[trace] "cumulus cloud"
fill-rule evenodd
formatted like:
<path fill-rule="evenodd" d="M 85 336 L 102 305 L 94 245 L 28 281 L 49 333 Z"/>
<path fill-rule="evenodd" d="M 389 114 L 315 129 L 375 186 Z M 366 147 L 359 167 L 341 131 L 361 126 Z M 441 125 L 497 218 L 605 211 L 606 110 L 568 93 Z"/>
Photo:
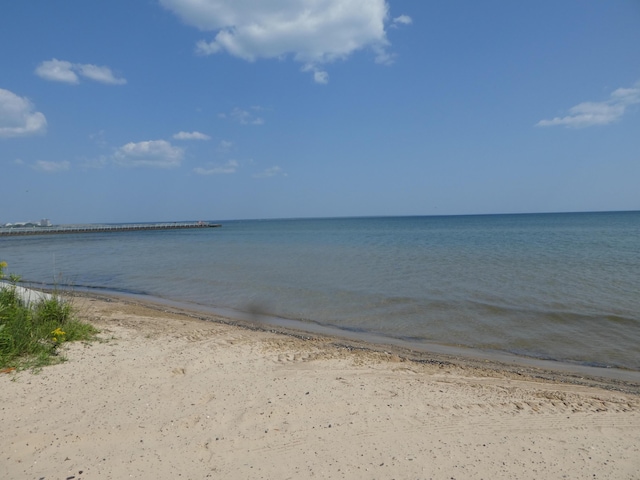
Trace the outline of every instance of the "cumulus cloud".
<path fill-rule="evenodd" d="M 264 119 L 249 111 L 236 107 L 229 113 L 222 113 L 218 115 L 221 118 L 226 119 L 230 119 L 235 122 L 244 125 L 260 125 L 264 124 Z M 251 108 L 251 110 L 256 111 L 260 111 L 261 107 L 256 106 Z"/>
<path fill-rule="evenodd" d="M 67 170 L 70 168 L 70 161 L 63 161 L 59 162 L 39 160 L 33 165 L 33 169 L 41 172 L 50 173 L 54 173 Z"/>
<path fill-rule="evenodd" d="M 47 123 L 45 116 L 40 112 L 35 111 L 33 104 L 26 97 L 21 97 L 10 91 L 0 88 L 0 138 L 4 138 L 26 136 L 44 133 L 46 131 Z"/>
<path fill-rule="evenodd" d="M 54 59 L 48 61 L 44 61 L 36 68 L 35 73 L 42 78 L 48 80 L 74 84 L 79 83 L 78 75 L 74 72 L 73 63 L 66 61 L 61 61 L 54 58 Z"/>
<path fill-rule="evenodd" d="M 215 34 L 213 40 L 200 40 L 195 47 L 198 54 L 210 55 L 222 52 L 250 61 L 260 58 L 281 58 L 289 56 L 306 65 L 315 66 L 346 58 L 358 50 L 374 47 L 380 50 L 386 49 L 389 43 L 386 37 L 385 25 L 389 22 L 388 5 L 386 0 L 280 0 L 276 2 L 260 0 L 159 0 L 163 6 L 177 15 L 187 24 Z M 327 83 L 328 75 L 321 69 L 312 69 L 305 70 L 314 72 L 314 80 L 319 83 Z M 393 24 L 411 23 L 409 16 L 403 15 L 395 19 Z"/>
<path fill-rule="evenodd" d="M 127 83 L 126 79 L 116 76 L 109 67 L 90 64 L 81 64 L 55 59 L 44 61 L 36 68 L 35 73 L 42 78 L 47 80 L 73 84 L 78 84 L 80 80 L 79 76 L 81 76 L 101 83 L 113 85 L 121 85 Z"/>
<path fill-rule="evenodd" d="M 116 77 L 109 67 L 103 66 L 98 66 L 90 64 L 85 64 L 79 65 L 79 63 L 76 67 L 81 75 L 85 77 L 98 82 L 107 84 L 120 85 L 127 83 L 126 79 L 120 77 Z"/>
<path fill-rule="evenodd" d="M 254 178 L 267 178 L 275 176 L 281 174 L 285 176 L 286 176 L 281 167 L 277 166 L 273 166 L 273 167 L 268 168 L 262 172 L 253 175 Z"/>
<path fill-rule="evenodd" d="M 197 131 L 191 132 L 186 132 L 182 131 L 173 135 L 173 139 L 184 140 L 210 140 L 211 138 L 210 136 Z"/>
<path fill-rule="evenodd" d="M 535 125 L 540 127 L 557 126 L 563 125 L 572 128 L 581 128 L 599 125 L 606 125 L 616 121 L 622 117 L 629 106 L 640 103 L 640 82 L 637 82 L 632 88 L 620 88 L 611 93 L 609 99 L 601 102 L 584 102 L 569 108 L 568 115 L 547 120 L 541 120 Z"/>
<path fill-rule="evenodd" d="M 230 160 L 223 165 L 216 165 L 209 168 L 205 168 L 199 167 L 194 169 L 194 172 L 200 175 L 209 175 L 226 174 L 230 174 L 235 173 L 238 167 L 239 167 L 239 163 L 235 160 Z"/>
<path fill-rule="evenodd" d="M 119 165 L 129 167 L 141 167 L 172 168 L 179 167 L 184 157 L 184 149 L 173 146 L 168 142 L 164 140 L 154 140 L 135 143 L 131 142 L 117 149 L 113 157 L 114 162 Z"/>

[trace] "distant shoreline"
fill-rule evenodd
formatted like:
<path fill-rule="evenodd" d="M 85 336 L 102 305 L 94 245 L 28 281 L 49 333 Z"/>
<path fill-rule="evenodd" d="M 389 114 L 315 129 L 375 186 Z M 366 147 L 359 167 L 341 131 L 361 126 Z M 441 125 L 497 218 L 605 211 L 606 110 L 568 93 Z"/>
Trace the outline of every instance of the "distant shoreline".
<path fill-rule="evenodd" d="M 214 224 L 206 222 L 188 223 L 179 223 L 148 224 L 128 224 L 106 225 L 95 224 L 83 225 L 63 225 L 46 227 L 38 226 L 24 228 L 20 227 L 0 228 L 0 236 L 44 235 L 63 234 L 96 233 L 115 232 L 148 231 L 186 229 L 196 229 L 221 227 L 221 224 Z"/>
<path fill-rule="evenodd" d="M 367 219 L 406 218 L 431 218 L 464 217 L 509 216 L 561 215 L 621 214 L 632 213 L 640 213 L 640 209 L 631 209 L 627 210 L 604 210 L 562 211 L 518 212 L 471 213 L 455 213 L 429 214 L 425 213 L 413 214 L 402 214 L 392 215 L 386 214 L 382 215 L 370 214 L 357 215 L 313 216 L 274 217 L 256 218 L 249 217 L 245 218 L 225 218 L 216 220 L 216 224 L 223 222 L 270 221 L 305 220 Z M 80 223 L 68 223 L 53 225 L 55 227 L 78 226 L 92 226 L 96 225 L 103 226 L 132 225 L 136 224 L 147 225 L 152 224 L 197 223 L 194 221 L 153 221 L 145 222 L 141 221 L 131 222 L 115 222 Z M 41 227 L 36 222 L 28 222 L 31 229 L 34 226 Z M 4 225 L 0 224 L 0 229 L 7 228 L 15 228 Z"/>

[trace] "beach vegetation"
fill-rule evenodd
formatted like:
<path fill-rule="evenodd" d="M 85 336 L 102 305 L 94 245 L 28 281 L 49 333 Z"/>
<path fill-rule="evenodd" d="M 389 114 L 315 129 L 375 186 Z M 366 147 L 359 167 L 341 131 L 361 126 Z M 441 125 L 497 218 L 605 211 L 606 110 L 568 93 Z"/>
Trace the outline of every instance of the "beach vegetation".
<path fill-rule="evenodd" d="M 65 357 L 60 354 L 60 346 L 64 343 L 72 341 L 86 341 L 94 339 L 98 332 L 94 327 L 77 319 L 72 304 L 56 292 L 36 302 L 27 302 L 16 288 L 20 277 L 11 274 L 7 283 L 0 284 L 0 370 L 12 369 L 37 368 L 63 361 Z M 0 280 L 5 279 L 6 262 L 0 262 Z"/>

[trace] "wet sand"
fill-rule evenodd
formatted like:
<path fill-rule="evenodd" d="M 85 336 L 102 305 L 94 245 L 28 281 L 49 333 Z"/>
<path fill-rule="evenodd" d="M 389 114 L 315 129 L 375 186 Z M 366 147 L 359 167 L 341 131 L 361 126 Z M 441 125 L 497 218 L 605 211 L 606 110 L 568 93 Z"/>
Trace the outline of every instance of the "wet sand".
<path fill-rule="evenodd" d="M 69 361 L 43 369 L 41 373 L 21 372 L 0 375 L 0 453 L 0 478 L 74 479 L 167 478 L 431 478 L 435 479 L 542 478 L 640 478 L 640 387 L 639 383 L 440 354 L 412 351 L 349 340 L 258 327 L 221 318 L 204 321 L 202 314 L 124 299 L 88 296 L 75 298 L 79 314 L 101 330 L 99 343 L 67 344 L 64 354 Z"/>

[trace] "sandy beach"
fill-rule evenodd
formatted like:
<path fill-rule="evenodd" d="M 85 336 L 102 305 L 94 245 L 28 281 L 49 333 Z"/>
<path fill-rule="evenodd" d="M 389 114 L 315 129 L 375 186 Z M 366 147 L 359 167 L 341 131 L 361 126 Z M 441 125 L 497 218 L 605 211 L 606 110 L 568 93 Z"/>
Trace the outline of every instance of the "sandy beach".
<path fill-rule="evenodd" d="M 640 395 L 638 385 L 577 378 L 440 357 L 422 357 L 325 338 L 252 329 L 219 321 L 208 322 L 179 311 L 122 299 L 76 297 L 79 315 L 101 329 L 100 342 L 67 344 L 63 352 L 68 361 L 37 372 L 0 373 L 0 455 L 0 479 L 192 479 L 215 478 L 252 479 L 326 478 L 399 479 L 541 479 L 640 479 Z"/>

